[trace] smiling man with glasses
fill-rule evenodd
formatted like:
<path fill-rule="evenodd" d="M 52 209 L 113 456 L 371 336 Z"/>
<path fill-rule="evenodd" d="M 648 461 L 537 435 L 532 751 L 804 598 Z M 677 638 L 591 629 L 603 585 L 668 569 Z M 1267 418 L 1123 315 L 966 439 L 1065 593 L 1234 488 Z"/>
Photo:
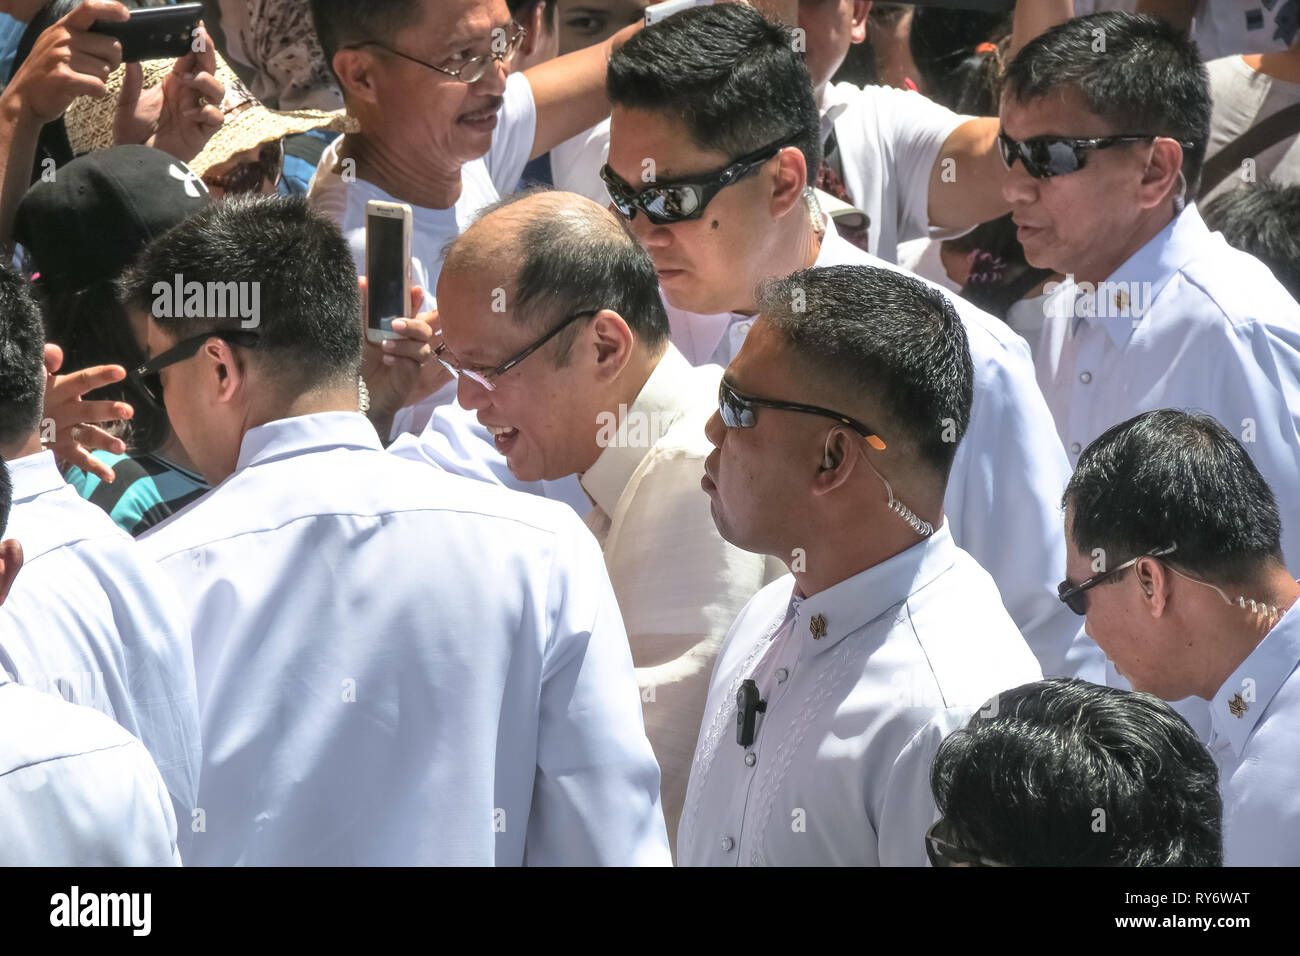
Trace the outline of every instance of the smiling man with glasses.
<path fill-rule="evenodd" d="M 1069 558 L 1061 599 L 1086 616 L 1088 630 L 1132 687 L 1175 703 L 1180 713 L 1198 717 L 1208 708 L 1208 726 L 1200 729 L 1219 768 L 1224 808 L 1224 861 L 1226 865 L 1300 865 L 1300 732 L 1300 587 L 1282 559 L 1281 530 L 1297 512 L 1280 513 L 1274 494 L 1243 446 L 1214 418 L 1166 409 L 1144 413 L 1109 429 L 1084 450 L 1064 497 Z"/>
<path fill-rule="evenodd" d="M 309 193 L 314 206 L 338 224 L 350 242 L 359 273 L 364 272 L 365 208 L 369 199 L 409 204 L 413 209 L 412 282 L 431 294 L 436 287 L 445 245 L 468 226 L 480 208 L 515 190 L 526 163 L 609 114 L 602 84 L 609 55 L 641 26 L 633 24 L 599 45 L 541 63 L 521 73 L 514 70 L 516 57 L 527 38 L 527 29 L 513 20 L 503 0 L 315 0 L 311 7 L 322 46 L 342 89 L 354 128 L 325 150 Z M 434 407 L 451 399 L 452 389 L 445 387 L 397 415 L 391 434 L 422 429 Z"/>
<path fill-rule="evenodd" d="M 438 289 L 443 339 L 436 356 L 458 379 L 458 404 L 437 410 L 419 441 L 402 436 L 389 451 L 436 464 L 444 470 L 500 483 L 543 482 L 543 489 L 576 474 L 585 503 L 586 524 L 599 541 L 625 624 L 639 683 L 645 726 L 662 770 L 662 799 L 670 839 L 676 832 L 712 665 L 723 636 L 746 600 L 781 572 L 776 562 L 726 543 L 710 519 L 710 503 L 699 482 L 711 447 L 704 425 L 717 408 L 721 370 L 716 366 L 692 367 L 671 343 L 651 261 L 609 211 L 574 193 L 538 192 L 516 195 L 490 207 L 450 248 Z M 495 449 L 476 436 L 483 427 Z"/>
<path fill-rule="evenodd" d="M 688 865 L 924 865 L 923 838 L 936 816 L 928 787 L 930 761 L 940 741 L 997 690 L 1042 676 L 989 575 L 954 542 L 945 513 L 945 492 L 957 448 L 932 423 L 949 420 L 959 441 L 970 419 L 974 375 L 963 323 L 942 294 L 894 270 L 857 266 L 805 270 L 768 284 L 758 294 L 759 318 L 721 382 L 718 409 L 706 427 L 714 449 L 705 462 L 703 484 L 719 534 L 738 548 L 784 562 L 791 573 L 761 590 L 741 611 L 718 653 L 699 734 L 678 839 L 679 862 Z"/>

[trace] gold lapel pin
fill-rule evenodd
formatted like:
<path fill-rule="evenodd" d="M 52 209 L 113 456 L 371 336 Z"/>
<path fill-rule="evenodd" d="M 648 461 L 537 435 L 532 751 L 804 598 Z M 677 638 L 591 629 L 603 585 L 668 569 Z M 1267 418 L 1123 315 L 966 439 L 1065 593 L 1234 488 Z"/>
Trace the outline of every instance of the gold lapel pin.
<path fill-rule="evenodd" d="M 809 624 L 810 631 L 814 639 L 819 639 L 825 636 L 827 632 L 827 625 L 826 618 L 821 614 L 817 614 L 811 617 Z"/>
<path fill-rule="evenodd" d="M 1246 703 L 1239 692 L 1228 701 L 1228 707 L 1231 713 L 1234 717 L 1241 718 L 1248 708 Z"/>

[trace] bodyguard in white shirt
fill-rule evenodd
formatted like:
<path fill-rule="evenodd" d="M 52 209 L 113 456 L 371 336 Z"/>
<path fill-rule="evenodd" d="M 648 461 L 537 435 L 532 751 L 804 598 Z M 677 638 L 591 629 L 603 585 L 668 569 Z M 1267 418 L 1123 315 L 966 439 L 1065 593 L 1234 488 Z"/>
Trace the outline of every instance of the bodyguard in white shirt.
<path fill-rule="evenodd" d="M 178 866 L 177 823 L 166 787 L 142 743 L 100 712 L 61 700 L 58 696 L 20 685 L 0 674 L 0 866 Z M 9 537 L 0 542 L 0 605 L 4 605 L 24 561 L 21 543 Z M 0 461 L 0 538 L 5 537 L 12 491 L 6 466 Z"/>
<path fill-rule="evenodd" d="M 0 673 L 19 683 L 101 711 L 139 739 L 152 756 L 167 786 L 185 840 L 197 796 L 202 751 L 188 622 L 175 589 L 132 538 L 64 481 L 52 452 L 42 449 L 42 439 L 75 424 L 44 417 L 46 374 L 42 319 L 23 279 L 8 267 L 0 269 L 0 451 L 9 462 L 13 501 L 7 533 L 22 545 L 26 564 L 0 611 Z"/>
<path fill-rule="evenodd" d="M 199 799 L 206 827 L 196 836 L 193 861 L 200 864 L 632 864 L 669 862 L 657 767 L 645 736 L 624 628 L 595 542 L 568 508 L 408 463 L 384 452 L 373 427 L 356 411 L 360 316 L 355 280 L 344 237 L 300 199 L 229 201 L 191 219 L 152 245 L 125 281 L 129 309 L 148 316 L 157 282 L 259 282 L 261 313 L 254 331 L 207 317 L 147 320 L 150 361 L 138 374 L 162 392 L 174 431 L 215 489 L 140 540 L 186 596 L 191 615 L 205 751 Z"/>
<path fill-rule="evenodd" d="M 742 612 L 724 642 L 712 678 L 678 838 L 679 862 L 696 865 L 924 865 L 923 836 L 935 817 L 928 768 L 939 742 L 998 690 L 1041 677 L 1039 666 L 1003 606 L 992 578 L 952 541 L 943 512 L 945 482 L 956 450 L 939 423 L 951 420 L 959 442 L 969 420 L 974 375 L 962 323 L 946 299 L 917 280 L 870 266 L 800 271 L 767 287 L 759 296 L 760 318 L 724 377 L 719 410 L 707 427 L 714 445 L 703 480 L 720 534 L 739 547 L 783 560 L 793 573 L 763 589 Z"/>
<path fill-rule="evenodd" d="M 787 32 L 736 5 L 680 13 L 630 40 L 610 62 L 609 87 L 614 104 L 612 146 L 607 174 L 615 207 L 656 265 L 675 344 L 692 364 L 729 363 L 755 320 L 754 290 L 760 282 L 805 268 L 839 264 L 888 265 L 841 239 L 820 212 L 809 186 L 809 171 L 818 165 L 817 114 L 802 58 L 791 50 Z M 1059 535 L 1059 497 L 1068 478 L 1068 465 L 1036 382 L 1028 347 L 1009 327 L 957 297 L 949 297 L 964 325 L 976 372 L 970 429 L 957 451 L 944 508 L 954 540 L 994 576 L 1006 606 L 1048 674 L 1102 678 L 1102 656 L 1055 600 L 1054 574 L 1065 558 Z M 730 28 L 701 46 L 706 11 L 722 16 Z M 649 81 L 680 57 L 671 80 Z M 649 162 L 658 179 L 646 185 L 640 179 Z"/>
<path fill-rule="evenodd" d="M 1297 513 L 1280 513 L 1273 493 L 1241 442 L 1211 417 L 1166 409 L 1144 413 L 1109 429 L 1083 452 L 1065 496 L 1069 562 L 1062 600 L 1087 617 L 1088 630 L 1134 688 L 1174 701 L 1192 696 L 1208 703 L 1211 726 L 1207 744 L 1218 766 L 1223 805 L 1224 865 L 1300 865 L 1300 646 L 1300 587 L 1283 561 L 1279 532 Z"/>
<path fill-rule="evenodd" d="M 438 356 L 459 375 L 459 400 L 494 436 L 496 450 L 482 445 L 482 455 L 502 455 L 512 474 L 523 481 L 553 481 L 575 473 L 592 505 L 585 522 L 600 543 L 626 627 L 639 683 L 646 730 L 661 768 L 663 804 L 670 837 L 675 834 L 714 657 L 737 613 L 764 584 L 780 575 L 779 565 L 726 543 L 714 527 L 700 479 L 710 446 L 704 427 L 716 407 L 721 368 L 691 366 L 671 344 L 652 263 L 613 215 L 585 198 L 559 191 L 514 196 L 493 206 L 450 247 L 438 292 L 444 341 Z M 441 444 L 403 441 L 390 450 L 423 458 L 453 472 L 464 468 Z"/>

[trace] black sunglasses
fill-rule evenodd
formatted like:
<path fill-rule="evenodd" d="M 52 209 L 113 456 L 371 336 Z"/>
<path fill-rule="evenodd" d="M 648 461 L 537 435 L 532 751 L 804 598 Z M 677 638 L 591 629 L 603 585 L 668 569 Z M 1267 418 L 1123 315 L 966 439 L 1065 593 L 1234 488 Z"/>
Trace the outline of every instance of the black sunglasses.
<path fill-rule="evenodd" d="M 1077 615 L 1086 615 L 1088 599 L 1086 592 L 1108 578 L 1123 571 L 1133 565 L 1143 557 L 1160 557 L 1172 553 L 1176 547 L 1176 543 L 1167 547 L 1154 549 L 1142 555 L 1137 556 L 1108 571 L 1095 575 L 1078 585 L 1072 585 L 1067 578 L 1058 584 L 1058 598 L 1064 603 Z"/>
<path fill-rule="evenodd" d="M 513 368 L 544 345 L 570 324 L 580 318 L 595 316 L 601 310 L 585 310 L 571 314 L 540 338 L 504 362 L 492 368 L 480 369 L 464 367 L 455 356 L 449 353 L 447 358 L 442 357 L 447 350 L 445 341 L 441 343 L 433 350 L 433 355 L 437 361 L 457 378 L 465 376 L 488 391 L 496 390 L 493 380 Z"/>
<path fill-rule="evenodd" d="M 886 445 L 870 427 L 849 416 L 817 406 L 746 396 L 736 391 L 724 378 L 719 385 L 719 412 L 724 425 L 731 428 L 750 428 L 756 425 L 756 408 L 762 407 L 806 413 L 829 418 L 849 427 L 866 439 L 877 451 L 885 451 Z"/>
<path fill-rule="evenodd" d="M 128 373 L 128 377 L 159 409 L 165 409 L 160 373 L 162 369 L 190 358 L 211 338 L 216 338 L 235 346 L 254 347 L 258 344 L 259 336 L 256 332 L 241 330 L 214 330 L 186 339 Z"/>
<path fill-rule="evenodd" d="M 1122 134 L 1104 137 L 1080 138 L 1057 136 L 1039 136 L 1022 142 L 1013 139 L 999 129 L 998 142 L 1003 161 L 1009 170 L 1019 158 L 1030 176 L 1041 179 L 1072 173 L 1084 168 L 1088 152 L 1122 144 L 1163 138 L 1155 134 Z M 1191 149 L 1193 144 L 1179 141 L 1183 149 Z"/>
<path fill-rule="evenodd" d="M 741 157 L 722 169 L 682 179 L 653 184 L 638 192 L 616 174 L 607 163 L 600 171 L 613 205 L 620 215 L 629 220 L 633 220 L 639 208 L 652 224 L 663 225 L 699 218 L 710 201 L 720 190 L 740 180 L 784 149 L 803 137 L 803 132 L 796 132 L 778 142 Z"/>
<path fill-rule="evenodd" d="M 925 835 L 926 849 L 931 865 L 936 868 L 963 865 L 973 867 L 1004 867 L 1002 863 L 992 860 L 941 837 L 938 832 L 945 821 L 941 819 L 930 826 Z"/>

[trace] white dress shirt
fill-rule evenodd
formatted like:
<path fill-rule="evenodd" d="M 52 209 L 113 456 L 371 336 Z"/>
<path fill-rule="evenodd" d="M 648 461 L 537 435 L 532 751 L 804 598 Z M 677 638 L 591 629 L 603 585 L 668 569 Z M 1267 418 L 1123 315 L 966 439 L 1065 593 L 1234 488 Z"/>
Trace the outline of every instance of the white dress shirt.
<path fill-rule="evenodd" d="M 1072 465 L 1085 447 L 1108 428 L 1145 411 L 1169 407 L 1209 413 L 1238 438 L 1273 491 L 1283 518 L 1282 545 L 1287 566 L 1300 566 L 1300 402 L 1300 307 L 1259 260 L 1228 245 L 1220 233 L 1210 233 L 1192 203 L 1171 223 L 1094 290 L 1067 280 L 1053 297 L 1038 352 L 1037 375 Z"/>
<path fill-rule="evenodd" d="M 0 670 L 19 683 L 101 711 L 143 742 L 170 791 L 183 839 L 188 837 L 191 811 L 196 804 L 202 752 L 188 620 L 174 588 L 132 537 L 116 525 L 103 510 L 81 498 L 63 479 L 49 450 L 8 462 L 14 491 L 12 512 L 3 537 L 16 539 L 23 547 L 24 563 L 0 612 Z"/>
<path fill-rule="evenodd" d="M 1104 654 L 1082 631 L 1082 621 L 1058 600 L 1056 586 L 1064 573 L 1066 557 L 1060 500 L 1071 471 L 1054 430 L 1052 418 L 1034 378 L 1034 367 L 1027 344 L 1009 327 L 962 298 L 928 282 L 947 297 L 964 323 L 974 367 L 974 388 L 969 427 L 956 451 L 943 506 L 954 540 L 993 576 L 1008 610 L 1048 676 L 1071 676 L 1102 682 Z M 756 317 L 738 314 L 702 315 L 675 309 L 665 302 L 674 343 L 696 364 L 710 360 L 730 363 Z M 845 242 L 830 221 L 814 266 L 863 265 L 904 271 Z"/>
<path fill-rule="evenodd" d="M 1218 766 L 1223 804 L 1224 866 L 1300 866 L 1300 645 L 1300 602 L 1295 603 L 1220 688 L 1209 703 L 1212 727 L 1208 747 Z"/>
<path fill-rule="evenodd" d="M 189 600 L 205 748 L 199 800 L 207 830 L 196 835 L 192 860 L 199 864 L 662 864 L 670 860 L 659 797 L 659 772 L 645 734 L 626 636 L 597 545 L 568 508 L 398 459 L 384 452 L 371 424 L 359 413 L 331 412 L 273 421 L 245 434 L 235 472 L 203 498 L 140 538 Z"/>
<path fill-rule="evenodd" d="M 675 835 L 713 662 L 722 639 L 743 606 L 762 586 L 786 572 L 779 562 L 735 548 L 721 538 L 712 519 L 709 498 L 700 485 L 705 460 L 713 449 L 704 432 L 705 424 L 716 408 L 721 371 L 717 366 L 692 367 L 670 344 L 613 436 L 578 487 L 588 502 L 586 523 L 602 546 L 605 562 L 625 624 L 640 687 L 646 730 L 661 768 L 663 806 L 671 841 Z M 388 450 L 466 477 L 501 483 L 516 482 L 484 430 L 481 437 L 465 431 L 466 413 L 455 413 L 457 406 L 439 410 L 419 441 L 405 435 Z M 550 486 L 526 489 L 552 496 L 557 483 L 530 483 Z"/>
<path fill-rule="evenodd" d="M 682 865 L 925 865 L 924 833 L 937 816 L 930 788 L 930 764 L 939 743 L 998 692 L 1041 678 L 1040 668 L 1001 603 L 992 579 L 953 542 L 945 522 L 934 534 L 901 553 L 804 600 L 797 596 L 791 576 L 765 587 L 745 608 L 724 641 L 711 681 L 678 837 L 678 857 Z M 749 748 L 737 743 L 737 690 L 746 678 L 753 678 L 766 705 Z"/>
<path fill-rule="evenodd" d="M 173 866 L 181 864 L 176 842 L 177 825 L 168 791 L 142 743 L 105 715 L 0 677 L 0 866 Z"/>
<path fill-rule="evenodd" d="M 957 127 L 974 117 L 956 113 L 916 92 L 877 85 L 859 86 L 846 82 L 825 84 L 821 105 L 823 140 L 833 127 L 839 150 L 845 188 L 854 205 L 869 215 L 868 250 L 891 263 L 897 261 L 897 247 L 900 242 L 925 236 L 945 238 L 961 234 L 965 229 L 931 229 L 929 215 L 929 178 L 944 143 Z"/>

